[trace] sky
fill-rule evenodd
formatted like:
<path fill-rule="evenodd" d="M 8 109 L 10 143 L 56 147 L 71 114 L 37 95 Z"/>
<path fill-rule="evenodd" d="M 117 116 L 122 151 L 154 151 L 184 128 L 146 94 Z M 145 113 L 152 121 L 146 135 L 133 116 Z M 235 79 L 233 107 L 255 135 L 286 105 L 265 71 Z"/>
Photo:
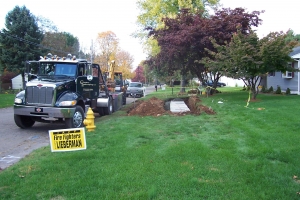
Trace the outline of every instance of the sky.
<path fill-rule="evenodd" d="M 0 27 L 1 29 L 5 27 L 5 18 L 8 12 L 12 11 L 16 5 L 21 6 L 25 5 L 27 9 L 29 9 L 31 13 L 37 16 L 40 15 L 52 21 L 57 26 L 60 31 L 68 32 L 79 39 L 80 44 L 87 50 L 89 50 L 92 42 L 96 40 L 98 33 L 109 31 L 114 32 L 119 40 L 121 49 L 128 52 L 133 56 L 134 60 L 133 68 L 137 67 L 139 63 L 147 57 L 143 50 L 139 40 L 130 35 L 137 30 L 136 21 L 139 12 L 136 5 L 136 0 L 86 0 L 82 1 L 58 0 L 45 1 L 29 0 L 10 0 L 0 5 Z"/>
<path fill-rule="evenodd" d="M 300 34 L 300 26 L 299 21 L 300 1 L 298 0 L 286 0 L 282 1 L 266 0 L 221 0 L 221 2 L 225 8 L 235 8 L 240 7 L 245 8 L 247 12 L 260 11 L 264 10 L 265 12 L 258 17 L 262 19 L 262 25 L 258 26 L 257 33 L 260 38 L 266 36 L 271 32 L 281 31 L 285 32 L 289 30 L 289 29 L 293 30 L 295 34 Z"/>
<path fill-rule="evenodd" d="M 13 10 L 16 5 L 21 6 L 25 5 L 30 12 L 36 16 L 40 15 L 52 21 L 57 26 L 60 31 L 68 32 L 78 38 L 82 47 L 88 50 L 90 48 L 92 41 L 96 39 L 98 33 L 109 31 L 114 32 L 119 40 L 121 49 L 130 53 L 134 59 L 133 68 L 137 67 L 141 61 L 147 58 L 138 39 L 132 37 L 131 34 L 137 30 L 136 20 L 139 13 L 136 4 L 136 0 L 86 0 L 82 1 L 58 0 L 47 1 L 27 0 L 10 0 L 0 5 L 0 28 L 5 28 L 5 17 L 8 12 Z M 294 0 L 276 1 L 270 0 L 221 0 L 220 2 L 225 7 L 235 8 L 240 7 L 245 8 L 248 12 L 265 10 L 265 12 L 259 16 L 263 21 L 261 25 L 257 28 L 257 33 L 259 37 L 265 36 L 269 33 L 275 31 L 282 31 L 286 32 L 289 29 L 293 30 L 295 34 L 300 34 L 300 25 L 297 20 L 300 9 L 300 0 Z"/>

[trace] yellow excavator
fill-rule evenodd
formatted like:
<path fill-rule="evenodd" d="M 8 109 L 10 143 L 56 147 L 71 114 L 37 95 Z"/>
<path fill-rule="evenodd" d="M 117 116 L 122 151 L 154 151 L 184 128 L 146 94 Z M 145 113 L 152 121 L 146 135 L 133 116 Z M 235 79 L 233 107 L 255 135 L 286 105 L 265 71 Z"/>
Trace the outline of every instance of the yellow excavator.
<path fill-rule="evenodd" d="M 106 71 L 107 77 L 107 85 L 108 89 L 112 92 L 115 92 L 116 85 L 115 80 L 115 62 L 113 59 L 109 64 L 109 69 L 107 73 Z"/>
<path fill-rule="evenodd" d="M 116 63 L 113 59 L 109 64 L 109 68 L 107 72 L 105 72 L 106 76 L 106 82 L 108 90 L 112 93 L 117 92 L 123 92 L 123 105 L 127 104 L 126 103 L 126 95 L 127 85 L 125 84 L 125 80 L 123 80 L 123 73 L 120 71 L 115 71 L 116 65 Z"/>

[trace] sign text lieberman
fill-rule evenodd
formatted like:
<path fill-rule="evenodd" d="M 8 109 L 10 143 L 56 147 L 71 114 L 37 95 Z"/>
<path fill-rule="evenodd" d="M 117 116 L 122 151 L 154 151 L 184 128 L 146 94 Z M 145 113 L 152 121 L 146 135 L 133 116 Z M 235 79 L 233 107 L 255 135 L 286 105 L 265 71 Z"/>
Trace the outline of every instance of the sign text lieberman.
<path fill-rule="evenodd" d="M 86 149 L 85 131 L 84 128 L 75 128 L 73 129 L 67 129 L 53 130 L 49 130 L 49 134 L 51 149 L 52 152 L 63 151 L 68 151 L 81 150 Z"/>

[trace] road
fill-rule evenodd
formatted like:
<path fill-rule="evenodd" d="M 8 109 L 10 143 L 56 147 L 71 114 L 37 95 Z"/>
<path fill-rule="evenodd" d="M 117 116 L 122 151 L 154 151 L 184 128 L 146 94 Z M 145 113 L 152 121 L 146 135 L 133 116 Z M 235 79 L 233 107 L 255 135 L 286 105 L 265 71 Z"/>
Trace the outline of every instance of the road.
<path fill-rule="evenodd" d="M 0 109 L 0 121 L 1 126 L 0 131 L 0 171 L 8 167 L 17 162 L 24 157 L 30 153 L 34 150 L 44 146 L 48 146 L 50 142 L 49 139 L 49 130 L 58 129 L 64 129 L 64 124 L 55 124 L 55 125 L 44 123 L 40 123 L 36 122 L 32 128 L 28 129 L 21 129 L 15 125 L 14 121 L 13 112 L 13 107 L 6 108 Z M 154 86 L 146 87 L 146 95 L 154 91 Z M 131 103 L 138 98 L 127 98 L 127 104 Z M 50 152 L 50 146 L 49 149 Z"/>

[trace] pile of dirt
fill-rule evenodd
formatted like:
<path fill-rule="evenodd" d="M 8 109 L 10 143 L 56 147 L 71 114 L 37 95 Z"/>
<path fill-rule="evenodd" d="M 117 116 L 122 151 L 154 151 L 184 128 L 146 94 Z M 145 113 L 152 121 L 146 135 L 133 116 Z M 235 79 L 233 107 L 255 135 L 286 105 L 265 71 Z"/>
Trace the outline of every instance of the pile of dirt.
<path fill-rule="evenodd" d="M 190 111 L 186 112 L 176 113 L 172 113 L 169 109 L 169 102 L 174 99 L 169 99 L 165 101 L 164 101 L 155 97 L 153 97 L 147 100 L 138 100 L 131 106 L 129 108 L 127 112 L 128 116 L 138 115 L 141 116 L 158 116 L 166 114 L 179 116 L 188 114 L 199 115 L 204 112 L 208 114 L 215 114 L 215 113 L 212 109 L 205 106 L 201 104 L 201 100 L 196 96 L 190 96 L 192 97 L 181 98 L 186 104 L 189 107 Z"/>

